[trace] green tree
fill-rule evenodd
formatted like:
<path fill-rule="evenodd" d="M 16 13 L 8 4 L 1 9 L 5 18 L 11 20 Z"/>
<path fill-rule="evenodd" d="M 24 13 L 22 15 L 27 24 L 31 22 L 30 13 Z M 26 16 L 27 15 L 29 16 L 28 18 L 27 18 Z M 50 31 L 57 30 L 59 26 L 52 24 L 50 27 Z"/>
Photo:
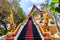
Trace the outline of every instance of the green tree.
<path fill-rule="evenodd" d="M 57 17 L 57 15 L 55 15 L 60 13 L 59 1 L 60 0 L 52 0 L 51 4 L 50 5 L 50 9 L 53 13 L 54 11 L 54 16 L 56 21 L 56 25 L 60 33 L 60 30 L 58 26 Z"/>
<path fill-rule="evenodd" d="M 14 20 L 16 24 L 17 25 L 22 22 L 24 21 L 25 17 L 25 15 L 21 7 L 20 6 L 19 2 L 17 1 L 19 0 L 14 0 L 13 5 L 14 16 Z"/>
<path fill-rule="evenodd" d="M 36 16 L 37 14 L 36 10 L 35 12 L 34 10 L 32 13 L 32 16 Z"/>
<path fill-rule="evenodd" d="M 7 31 L 7 28 L 6 24 L 9 23 L 10 12 L 12 8 L 14 16 L 14 21 L 17 25 L 21 22 L 23 22 L 23 21 L 25 18 L 25 14 L 23 12 L 22 8 L 21 8 L 19 3 L 18 0 L 15 0 L 11 3 L 10 3 L 6 0 L 7 1 L 3 0 L 0 0 L 0 23 L 2 23 L 5 27 Z M 17 22 L 16 23 L 16 21 L 17 21 Z M 17 23 L 18 23 L 18 24 L 17 24 Z"/>
<path fill-rule="evenodd" d="M 8 33 L 7 32 L 7 26 L 6 25 L 8 21 L 7 19 L 9 16 L 11 4 L 7 2 L 3 1 L 5 0 L 0 0 L 0 28 L 1 28 L 3 33 L 6 34 L 4 32 Z M 1 25 L 3 25 L 5 30 L 4 31 L 1 27 Z"/>
<path fill-rule="evenodd" d="M 60 11 L 59 2 L 60 4 L 59 0 L 52 0 L 51 4 L 50 5 L 50 9 L 52 12 L 56 12 L 58 15 L 60 13 L 59 9 Z"/>
<path fill-rule="evenodd" d="M 45 3 L 43 3 L 40 5 L 42 10 L 45 11 L 46 9 L 47 7 L 48 9 L 49 4 L 49 0 L 46 0 Z"/>

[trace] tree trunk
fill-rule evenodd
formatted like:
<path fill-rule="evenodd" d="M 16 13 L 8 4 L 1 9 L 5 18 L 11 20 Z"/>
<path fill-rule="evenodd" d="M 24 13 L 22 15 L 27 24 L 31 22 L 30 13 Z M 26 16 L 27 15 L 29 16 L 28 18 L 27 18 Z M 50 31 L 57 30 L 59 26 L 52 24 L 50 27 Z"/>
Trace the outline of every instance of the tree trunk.
<path fill-rule="evenodd" d="M 7 29 L 6 24 L 3 20 L 2 23 L 4 26 L 6 30 L 5 29 L 5 33 L 7 33 Z"/>
<path fill-rule="evenodd" d="M 60 31 L 57 20 L 57 17 L 54 12 L 53 16 L 54 15 L 56 22 L 56 26 L 59 32 L 60 32 Z"/>

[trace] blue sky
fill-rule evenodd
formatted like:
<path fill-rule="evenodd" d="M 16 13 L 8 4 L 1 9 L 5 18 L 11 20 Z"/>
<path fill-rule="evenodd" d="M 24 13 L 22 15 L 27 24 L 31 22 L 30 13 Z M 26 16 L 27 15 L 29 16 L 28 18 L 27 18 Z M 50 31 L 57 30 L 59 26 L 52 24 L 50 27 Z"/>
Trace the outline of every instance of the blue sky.
<path fill-rule="evenodd" d="M 26 14 L 29 14 L 30 10 L 31 10 L 33 5 L 35 5 L 39 8 L 40 8 L 40 4 L 46 1 L 44 0 L 21 0 L 20 4 L 23 10 Z M 49 2 L 50 4 L 52 0 L 49 0 Z"/>

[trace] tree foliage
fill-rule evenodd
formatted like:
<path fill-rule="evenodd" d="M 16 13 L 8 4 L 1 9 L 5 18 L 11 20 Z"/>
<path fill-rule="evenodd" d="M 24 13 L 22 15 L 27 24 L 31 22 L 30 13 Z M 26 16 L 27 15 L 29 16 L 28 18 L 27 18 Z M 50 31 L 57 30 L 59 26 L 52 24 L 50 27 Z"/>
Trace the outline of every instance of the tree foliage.
<path fill-rule="evenodd" d="M 32 13 L 32 16 L 36 16 L 37 14 L 36 10 L 35 12 L 34 10 Z"/>
<path fill-rule="evenodd" d="M 52 0 L 51 5 L 50 3 L 50 8 L 52 12 L 60 13 L 60 9 L 59 4 L 60 3 L 59 0 Z"/>
<path fill-rule="evenodd" d="M 42 10 L 45 11 L 46 9 L 47 7 L 48 9 L 49 3 L 48 5 L 49 1 L 47 0 L 44 2 L 46 3 L 43 3 L 40 5 Z"/>
<path fill-rule="evenodd" d="M 14 21 L 17 25 L 22 22 L 23 22 L 24 18 L 25 20 L 25 15 L 21 7 L 20 6 L 19 2 L 17 1 L 19 0 L 14 0 L 12 4 L 10 3 L 6 0 L 7 1 L 3 0 L 0 0 L 0 23 L 4 22 L 3 23 L 3 24 L 5 27 L 6 29 L 6 24 L 10 23 L 9 22 L 10 12 L 12 8 L 13 11 Z"/>
<path fill-rule="evenodd" d="M 22 21 L 26 18 L 24 13 L 21 7 L 20 8 L 20 3 L 19 5 L 18 1 L 15 1 L 13 5 L 14 5 L 14 10 L 13 8 L 14 14 L 14 20 L 17 25 L 22 22 L 24 22 Z"/>

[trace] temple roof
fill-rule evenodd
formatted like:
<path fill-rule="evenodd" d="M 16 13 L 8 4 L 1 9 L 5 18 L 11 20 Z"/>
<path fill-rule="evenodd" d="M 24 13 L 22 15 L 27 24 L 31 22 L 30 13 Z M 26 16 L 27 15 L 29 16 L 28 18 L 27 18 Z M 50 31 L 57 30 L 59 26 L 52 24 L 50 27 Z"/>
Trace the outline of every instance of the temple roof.
<path fill-rule="evenodd" d="M 40 10 L 34 5 L 33 6 L 29 14 L 30 15 L 33 11 L 35 8 L 40 12 L 44 12 Z"/>

